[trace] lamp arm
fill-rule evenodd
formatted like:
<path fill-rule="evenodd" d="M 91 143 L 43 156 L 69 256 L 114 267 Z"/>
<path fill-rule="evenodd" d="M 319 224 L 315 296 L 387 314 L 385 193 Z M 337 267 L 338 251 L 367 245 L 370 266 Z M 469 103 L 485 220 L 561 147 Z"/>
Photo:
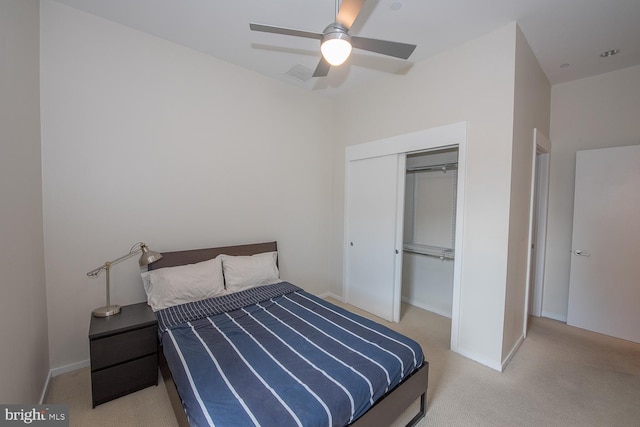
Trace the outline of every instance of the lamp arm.
<path fill-rule="evenodd" d="M 102 270 L 107 270 L 111 266 L 121 262 L 141 252 L 142 252 L 142 247 L 145 243 L 139 242 L 132 246 L 129 253 L 118 258 L 112 261 L 107 261 L 101 266 L 94 269 L 87 273 L 87 276 L 92 277 L 97 277 Z"/>

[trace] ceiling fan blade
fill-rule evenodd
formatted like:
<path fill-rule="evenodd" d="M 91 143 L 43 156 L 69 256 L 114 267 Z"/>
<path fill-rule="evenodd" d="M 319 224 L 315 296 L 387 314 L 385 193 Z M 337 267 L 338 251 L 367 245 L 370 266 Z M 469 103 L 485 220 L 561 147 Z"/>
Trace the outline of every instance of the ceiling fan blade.
<path fill-rule="evenodd" d="M 254 23 L 250 23 L 250 28 L 252 31 L 256 31 L 272 33 L 286 35 L 309 38 L 316 39 L 322 39 L 322 33 L 316 33 L 300 30 L 286 28 Z"/>
<path fill-rule="evenodd" d="M 403 59 L 408 59 L 416 47 L 416 45 L 368 38 L 355 36 L 351 36 L 351 43 L 353 47 Z"/>
<path fill-rule="evenodd" d="M 322 56 L 313 74 L 313 77 L 323 77 L 327 76 L 331 66 L 325 59 L 323 56 Z"/>
<path fill-rule="evenodd" d="M 343 0 L 336 17 L 336 22 L 344 26 L 348 30 L 356 19 L 366 0 Z"/>

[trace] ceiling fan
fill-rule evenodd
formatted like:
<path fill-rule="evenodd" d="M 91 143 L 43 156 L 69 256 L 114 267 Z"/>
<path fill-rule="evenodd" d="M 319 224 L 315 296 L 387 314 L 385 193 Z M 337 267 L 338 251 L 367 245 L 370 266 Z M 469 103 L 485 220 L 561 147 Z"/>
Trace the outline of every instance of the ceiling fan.
<path fill-rule="evenodd" d="M 343 0 L 337 13 L 335 21 L 327 26 L 322 33 L 317 33 L 300 30 L 254 23 L 250 23 L 250 30 L 279 34 L 316 39 L 320 39 L 322 56 L 314 72 L 312 77 L 323 77 L 327 75 L 331 66 L 338 66 L 345 62 L 351 53 L 352 47 L 407 60 L 417 46 L 415 45 L 355 36 L 350 34 L 350 29 L 361 10 L 366 0 Z"/>

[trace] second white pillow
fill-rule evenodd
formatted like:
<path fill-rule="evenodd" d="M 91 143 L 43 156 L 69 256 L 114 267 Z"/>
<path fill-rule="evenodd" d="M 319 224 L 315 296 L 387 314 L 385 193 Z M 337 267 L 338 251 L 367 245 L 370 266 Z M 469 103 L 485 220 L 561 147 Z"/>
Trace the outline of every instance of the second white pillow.
<path fill-rule="evenodd" d="M 236 292 L 258 286 L 263 285 L 272 284 L 280 282 L 277 264 L 277 252 L 269 252 L 248 256 L 237 256 L 221 255 L 223 272 L 225 282 L 225 286 L 228 292 Z"/>

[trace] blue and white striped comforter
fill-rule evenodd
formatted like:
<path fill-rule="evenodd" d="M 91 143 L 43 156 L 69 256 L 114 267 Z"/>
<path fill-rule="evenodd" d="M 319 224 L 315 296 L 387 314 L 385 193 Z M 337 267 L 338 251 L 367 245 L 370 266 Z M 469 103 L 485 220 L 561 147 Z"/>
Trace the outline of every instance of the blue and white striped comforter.
<path fill-rule="evenodd" d="M 242 426 L 343 426 L 352 422 L 365 412 L 382 396 L 394 387 L 423 363 L 423 352 L 416 342 L 381 325 L 335 306 L 288 283 L 258 287 L 228 296 L 173 307 L 157 312 L 163 349 L 191 425 Z"/>

